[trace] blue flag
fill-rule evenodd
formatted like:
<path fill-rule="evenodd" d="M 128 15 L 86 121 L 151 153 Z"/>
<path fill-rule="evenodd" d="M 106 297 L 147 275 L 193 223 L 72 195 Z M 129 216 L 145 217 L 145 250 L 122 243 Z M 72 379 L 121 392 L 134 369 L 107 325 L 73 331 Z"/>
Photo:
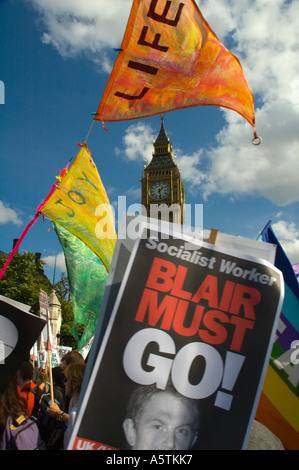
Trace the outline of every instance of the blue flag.
<path fill-rule="evenodd" d="M 283 273 L 284 279 L 285 282 L 299 300 L 299 287 L 297 278 L 293 267 L 291 263 L 286 255 L 275 234 L 271 226 L 270 220 L 261 233 L 259 237 L 260 241 L 271 243 L 276 245 L 277 247 L 275 262 L 275 266 Z"/>
<path fill-rule="evenodd" d="M 277 247 L 274 265 L 283 273 L 285 288 L 285 295 L 279 322 L 268 368 L 257 412 L 256 418 L 265 425 L 280 438 L 286 449 L 297 450 L 299 439 L 299 420 L 298 416 L 299 402 L 299 286 L 296 274 L 292 265 L 279 242 L 271 226 L 271 222 L 268 222 L 258 239 L 264 242 L 275 244 Z"/>

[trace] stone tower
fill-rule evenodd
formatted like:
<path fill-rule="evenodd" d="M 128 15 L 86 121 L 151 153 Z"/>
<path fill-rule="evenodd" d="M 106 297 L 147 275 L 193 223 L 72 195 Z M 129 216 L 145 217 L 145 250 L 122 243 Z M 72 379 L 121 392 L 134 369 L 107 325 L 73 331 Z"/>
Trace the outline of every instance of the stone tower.
<path fill-rule="evenodd" d="M 54 338 L 57 340 L 57 335 L 60 334 L 61 324 L 62 322 L 61 305 L 55 293 L 55 289 L 54 291 L 53 289 L 49 297 L 49 314 L 52 333 Z"/>
<path fill-rule="evenodd" d="M 142 191 L 141 203 L 146 210 L 147 217 L 152 217 L 180 224 L 184 224 L 185 189 L 182 180 L 180 171 L 175 161 L 175 157 L 172 151 L 172 147 L 165 131 L 163 118 L 162 116 L 160 130 L 156 139 L 153 144 L 153 151 L 152 158 L 149 164 L 144 166 L 141 183 Z"/>

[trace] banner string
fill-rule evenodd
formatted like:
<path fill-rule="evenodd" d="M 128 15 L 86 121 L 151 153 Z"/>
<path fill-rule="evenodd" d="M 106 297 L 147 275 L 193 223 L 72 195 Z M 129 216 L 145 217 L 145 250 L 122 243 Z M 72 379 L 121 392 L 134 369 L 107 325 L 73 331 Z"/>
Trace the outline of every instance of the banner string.
<path fill-rule="evenodd" d="M 84 143 L 86 143 L 89 135 L 94 123 L 94 121 L 93 119 L 89 129 L 84 141 Z"/>
<path fill-rule="evenodd" d="M 69 165 L 71 161 L 69 161 L 67 165 L 61 173 L 60 177 L 59 177 L 57 182 L 53 185 L 51 191 L 41 205 L 37 209 L 34 217 L 27 225 L 20 237 L 15 244 L 12 250 L 2 268 L 0 272 L 0 280 L 1 280 L 5 272 L 18 249 L 25 236 L 29 230 L 34 224 L 37 220 L 39 216 L 42 209 L 52 194 L 54 192 L 66 173 Z M 84 141 L 83 145 L 85 145 L 92 128 L 95 121 L 93 119 L 87 134 Z M 104 130 L 107 130 L 104 125 L 102 122 Z"/>
<path fill-rule="evenodd" d="M 53 185 L 48 195 L 45 199 L 38 207 L 35 214 L 34 218 L 29 222 L 18 240 L 12 250 L 2 268 L 0 272 L 0 280 L 1 280 L 7 269 L 10 263 L 18 249 L 25 236 L 29 230 L 34 224 L 37 220 L 40 214 L 40 212 L 48 200 L 57 188 L 62 178 L 66 173 L 70 163 L 69 161 L 67 165 L 61 173 L 61 178 L 55 183 Z"/>

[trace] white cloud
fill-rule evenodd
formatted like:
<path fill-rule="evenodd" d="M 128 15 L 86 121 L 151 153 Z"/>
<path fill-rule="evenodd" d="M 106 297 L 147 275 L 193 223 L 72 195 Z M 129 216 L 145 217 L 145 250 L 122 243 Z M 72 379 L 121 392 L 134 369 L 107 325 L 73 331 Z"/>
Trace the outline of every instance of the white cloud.
<path fill-rule="evenodd" d="M 277 222 L 272 224 L 273 230 L 276 236 L 283 248 L 290 261 L 294 264 L 299 262 L 299 230 L 296 226 L 294 222 L 288 223 L 282 219 Z"/>
<path fill-rule="evenodd" d="M 139 201 L 141 197 L 141 189 L 139 186 L 138 188 L 134 187 L 130 187 L 126 192 L 126 195 L 132 197 L 133 200 Z"/>
<path fill-rule="evenodd" d="M 147 157 L 150 159 L 152 155 L 154 134 L 152 128 L 148 125 L 143 122 L 138 121 L 134 124 L 133 124 L 128 127 L 122 140 L 124 147 L 123 151 L 116 147 L 116 153 L 120 154 L 124 153 L 125 156 L 128 160 L 133 161 L 144 159 Z"/>
<path fill-rule="evenodd" d="M 16 211 L 12 209 L 7 205 L 5 205 L 1 200 L 0 202 L 0 224 L 3 224 L 12 223 L 18 226 L 22 225 L 22 221 Z"/>
<path fill-rule="evenodd" d="M 297 238 L 299 238 L 299 231 L 296 227 L 296 226 L 294 222 L 289 223 L 289 225 L 286 221 L 280 220 L 279 221 L 271 225 L 278 239 L 286 240 L 288 241 L 292 241 Z"/>
<path fill-rule="evenodd" d="M 211 150 L 207 153 L 210 159 L 210 168 L 206 175 L 204 187 L 206 196 L 215 191 L 224 194 L 236 193 L 251 195 L 264 196 L 278 205 L 285 205 L 299 200 L 298 168 L 299 140 L 297 135 L 299 124 L 299 115 L 290 107 L 288 103 L 281 100 L 273 103 L 265 104 L 262 109 L 257 111 L 257 120 L 261 123 L 260 128 L 263 141 L 261 145 L 256 147 L 251 144 L 246 123 L 242 122 L 239 117 L 226 112 L 227 127 L 220 132 L 217 137 L 219 146 Z"/>
<path fill-rule="evenodd" d="M 248 123 L 232 111 L 223 111 L 227 124 L 218 134 L 218 146 L 209 151 L 210 167 L 203 185 L 206 196 L 216 191 L 223 194 L 236 193 L 250 195 L 262 195 L 280 206 L 299 200 L 299 187 L 297 174 L 299 147 L 298 129 L 299 125 L 299 63 L 297 59 L 299 44 L 297 31 L 299 27 L 298 2 L 294 1 L 246 0 L 240 2 L 236 0 L 216 0 L 212 3 L 205 0 L 200 1 L 205 18 L 211 18 L 210 25 L 224 43 L 233 41 L 234 47 L 231 51 L 239 57 L 257 103 L 256 113 L 258 134 L 262 136 L 263 142 L 258 148 L 251 145 Z"/>
<path fill-rule="evenodd" d="M 66 267 L 65 259 L 64 254 L 65 253 L 61 252 L 56 255 L 50 255 L 43 258 L 42 259 L 46 264 L 46 266 L 50 268 L 54 268 L 56 263 L 56 269 L 60 270 L 60 271 L 65 273 L 67 272 Z"/>
<path fill-rule="evenodd" d="M 181 151 L 177 150 L 175 153 L 177 154 L 176 162 L 180 170 L 181 170 L 182 178 L 189 191 L 193 192 L 196 187 L 201 184 L 205 177 L 205 174 L 199 170 L 198 166 L 202 154 L 201 150 L 195 152 L 191 155 L 183 155 Z"/>
<path fill-rule="evenodd" d="M 115 0 L 108 2 L 105 0 L 50 0 L 31 0 L 32 4 L 40 13 L 40 17 L 44 31 L 42 35 L 42 41 L 47 44 L 51 44 L 63 56 L 75 56 L 83 53 L 88 55 L 101 65 L 102 69 L 107 72 L 111 69 L 111 65 L 104 51 L 105 48 L 120 47 L 130 10 L 131 0 Z"/>

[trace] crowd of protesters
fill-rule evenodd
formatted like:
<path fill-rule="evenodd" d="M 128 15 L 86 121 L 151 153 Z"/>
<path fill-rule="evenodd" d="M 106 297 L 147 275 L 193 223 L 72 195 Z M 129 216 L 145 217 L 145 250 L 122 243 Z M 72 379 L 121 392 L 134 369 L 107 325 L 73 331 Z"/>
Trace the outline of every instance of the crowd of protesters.
<path fill-rule="evenodd" d="M 0 398 L 0 450 L 62 450 L 67 448 L 77 410 L 80 391 L 86 366 L 83 356 L 78 351 L 74 350 L 67 353 L 62 359 L 61 366 L 51 369 L 52 377 L 54 402 L 52 404 L 50 386 L 49 371 L 46 367 L 35 370 L 31 361 L 24 361 L 20 366 L 16 374 Z"/>
<path fill-rule="evenodd" d="M 76 415 L 81 387 L 83 381 L 86 365 L 84 358 L 78 351 L 74 350 L 67 353 L 62 359 L 61 366 L 51 369 L 53 386 L 52 393 L 55 402 L 51 401 L 49 370 L 45 368 L 34 369 L 33 365 L 29 360 L 22 363 L 13 379 L 0 398 L 0 450 L 67 450 Z M 254 420 L 251 431 L 247 448 L 249 450 L 284 450 L 283 446 L 279 439 L 269 431 L 266 427 Z"/>

